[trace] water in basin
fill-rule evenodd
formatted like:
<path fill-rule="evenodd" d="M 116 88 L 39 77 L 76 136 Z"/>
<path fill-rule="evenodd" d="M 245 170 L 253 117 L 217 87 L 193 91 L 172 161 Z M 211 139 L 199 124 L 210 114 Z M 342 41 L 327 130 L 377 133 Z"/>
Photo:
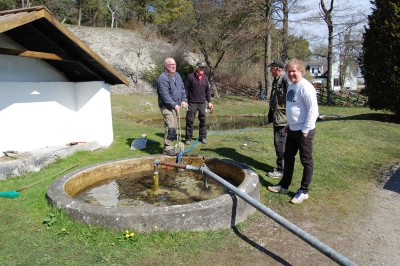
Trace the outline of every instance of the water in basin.
<path fill-rule="evenodd" d="M 159 170 L 158 178 L 159 186 L 155 186 L 153 175 L 153 171 L 143 171 L 130 173 L 117 176 L 103 180 L 87 188 L 76 196 L 75 199 L 92 204 L 106 206 L 122 206 L 133 207 L 156 206 L 166 206 L 179 205 L 202 201 L 214 198 L 227 192 L 225 188 L 217 182 L 210 178 L 207 179 L 207 183 L 203 182 L 203 177 L 201 173 L 187 170 L 178 172 L 175 168 L 163 168 Z M 234 182 L 227 179 L 227 181 L 235 185 Z"/>

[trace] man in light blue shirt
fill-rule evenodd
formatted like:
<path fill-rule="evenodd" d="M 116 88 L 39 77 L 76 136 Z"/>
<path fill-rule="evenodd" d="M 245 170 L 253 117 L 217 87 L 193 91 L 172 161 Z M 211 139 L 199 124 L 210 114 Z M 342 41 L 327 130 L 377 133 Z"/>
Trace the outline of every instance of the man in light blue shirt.
<path fill-rule="evenodd" d="M 300 159 L 303 166 L 303 174 L 300 187 L 291 202 L 297 204 L 308 198 L 308 193 L 313 175 L 314 166 L 313 157 L 313 141 L 315 134 L 316 121 L 318 117 L 318 106 L 316 94 L 316 90 L 310 82 L 303 78 L 303 74 L 305 70 L 303 62 L 293 58 L 286 66 L 287 75 L 292 83 L 288 88 L 286 99 L 286 109 L 287 123 L 284 129 L 287 134 L 284 157 L 285 164 L 282 179 L 276 186 L 269 186 L 268 190 L 278 193 L 289 193 L 288 189 L 292 181 L 296 154 L 299 150 L 300 155 Z"/>

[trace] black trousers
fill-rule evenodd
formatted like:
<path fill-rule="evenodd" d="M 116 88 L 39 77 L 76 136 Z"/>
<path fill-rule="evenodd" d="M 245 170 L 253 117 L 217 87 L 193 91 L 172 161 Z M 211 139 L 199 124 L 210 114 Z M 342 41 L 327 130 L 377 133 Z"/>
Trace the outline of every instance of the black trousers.
<path fill-rule="evenodd" d="M 313 175 L 314 166 L 313 157 L 313 141 L 315 134 L 315 129 L 309 131 L 306 138 L 303 134 L 301 130 L 297 131 L 292 131 L 288 128 L 287 135 L 284 157 L 285 165 L 282 179 L 279 183 L 282 188 L 288 189 L 292 181 L 294 169 L 295 161 L 295 156 L 299 150 L 300 159 L 303 166 L 303 172 L 300 189 L 306 194 L 309 190 L 310 185 Z"/>
<path fill-rule="evenodd" d="M 196 116 L 196 113 L 198 113 L 199 125 L 199 138 L 201 139 L 205 139 L 207 135 L 206 114 L 206 103 L 195 103 L 189 102 L 188 106 L 188 110 L 186 116 L 186 140 L 192 140 L 193 136 L 194 121 Z"/>
<path fill-rule="evenodd" d="M 273 127 L 274 133 L 274 145 L 277 158 L 276 160 L 277 170 L 279 171 L 283 171 L 284 167 L 284 156 L 286 140 L 287 134 L 282 132 L 284 126 L 275 126 Z"/>

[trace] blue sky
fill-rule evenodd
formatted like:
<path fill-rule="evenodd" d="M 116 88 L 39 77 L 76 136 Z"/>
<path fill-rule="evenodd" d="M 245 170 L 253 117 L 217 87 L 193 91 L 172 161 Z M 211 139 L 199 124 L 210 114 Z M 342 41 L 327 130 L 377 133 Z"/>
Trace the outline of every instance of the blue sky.
<path fill-rule="evenodd" d="M 302 0 L 302 5 L 306 5 L 310 7 L 311 11 L 297 15 L 289 15 L 289 20 L 294 20 L 298 21 L 289 23 L 290 33 L 297 36 L 301 36 L 308 40 L 312 44 L 320 43 L 326 41 L 328 31 L 325 22 L 314 23 L 310 23 L 304 22 L 303 18 L 307 17 L 311 14 L 316 14 L 319 10 L 319 6 L 320 0 Z M 335 0 L 334 5 L 334 10 L 344 9 L 344 11 L 340 11 L 342 15 L 348 14 L 361 13 L 365 15 L 365 16 L 371 14 L 372 10 L 370 0 L 360 0 L 356 1 L 344 0 Z M 325 4 L 328 9 L 329 7 L 331 0 L 325 0 Z M 351 16 L 344 16 L 342 20 L 348 19 Z"/>

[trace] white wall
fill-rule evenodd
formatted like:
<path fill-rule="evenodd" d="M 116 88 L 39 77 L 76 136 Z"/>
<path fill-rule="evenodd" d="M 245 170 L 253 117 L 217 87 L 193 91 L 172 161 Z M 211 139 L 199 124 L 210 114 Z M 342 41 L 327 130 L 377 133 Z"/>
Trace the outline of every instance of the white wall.
<path fill-rule="evenodd" d="M 101 146 L 107 147 L 113 142 L 113 136 L 109 85 L 102 82 L 85 82 L 81 83 L 63 82 L 0 82 L 0 152 L 10 150 L 22 152 L 53 146 L 63 146 L 73 141 L 81 142 L 98 141 Z"/>
<path fill-rule="evenodd" d="M 334 91 L 339 91 L 342 87 L 345 88 L 347 87 L 351 89 L 349 90 L 357 90 L 357 74 L 351 66 L 349 65 L 347 68 L 346 80 L 345 81 L 343 85 L 344 86 L 334 86 Z M 334 83 L 334 79 L 340 78 L 339 77 L 339 62 L 335 62 L 332 66 L 332 77 L 331 81 L 333 85 Z"/>
<path fill-rule="evenodd" d="M 39 82 L 62 81 L 68 81 L 68 79 L 60 72 L 45 62 L 40 59 L 16 56 L 6 55 L 0 55 L 0 82 Z M 11 49 L 26 50 L 25 48 L 17 44 L 4 34 L 0 34 L 0 47 L 5 48 Z"/>
<path fill-rule="evenodd" d="M 78 134 L 79 138 L 90 140 L 97 140 L 100 145 L 107 148 L 113 141 L 113 134 L 112 115 L 109 84 L 102 82 L 84 82 L 82 83 L 76 83 L 75 89 L 76 105 L 76 110 L 78 117 L 77 124 Z"/>

